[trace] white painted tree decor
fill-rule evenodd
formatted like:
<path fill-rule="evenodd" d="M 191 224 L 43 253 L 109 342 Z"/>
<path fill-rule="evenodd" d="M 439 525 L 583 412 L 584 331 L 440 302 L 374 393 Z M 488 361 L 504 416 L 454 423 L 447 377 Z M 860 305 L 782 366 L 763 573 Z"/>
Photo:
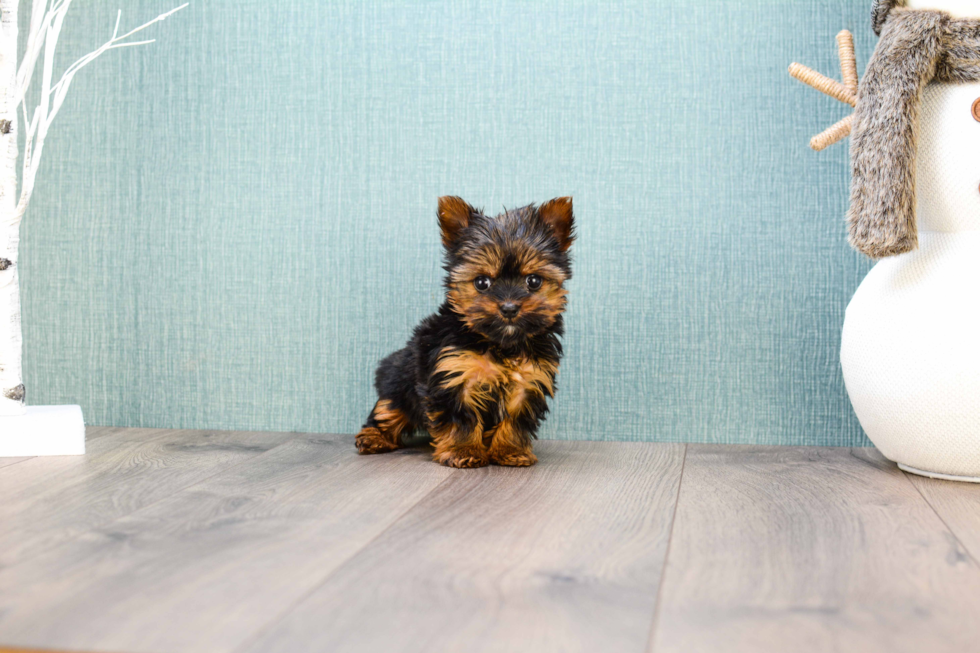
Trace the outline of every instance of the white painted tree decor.
<path fill-rule="evenodd" d="M 56 82 L 53 76 L 53 65 L 61 30 L 72 0 L 32 0 L 30 24 L 24 56 L 18 64 L 18 0 L 0 0 L 1 27 L 0 32 L 0 456 L 16 456 L 84 453 L 84 427 L 80 406 L 28 407 L 22 373 L 22 341 L 18 265 L 20 225 L 34 191 L 37 173 L 50 127 L 61 108 L 74 76 L 85 66 L 109 50 L 154 42 L 128 40 L 136 33 L 186 7 L 186 3 L 124 34 L 119 34 L 120 10 L 111 38 L 100 47 L 70 65 Z M 27 97 L 39 63 L 41 67 L 37 106 L 29 113 Z M 22 117 L 24 154 L 18 167 L 18 109 Z"/>

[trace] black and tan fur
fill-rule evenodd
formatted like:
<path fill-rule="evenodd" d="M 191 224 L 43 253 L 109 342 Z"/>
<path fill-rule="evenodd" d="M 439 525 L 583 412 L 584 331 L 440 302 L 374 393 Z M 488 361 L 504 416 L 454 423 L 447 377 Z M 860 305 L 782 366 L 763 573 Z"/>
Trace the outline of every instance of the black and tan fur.
<path fill-rule="evenodd" d="M 909 252 L 917 247 L 915 161 L 917 146 L 919 108 L 923 91 L 928 82 L 967 82 L 980 80 L 980 20 L 956 19 L 944 12 L 906 9 L 903 0 L 877 0 L 872 11 L 873 25 L 881 37 L 859 87 L 851 143 L 852 178 L 850 207 L 848 217 L 851 245 L 874 259 Z"/>
<path fill-rule="evenodd" d="M 571 277 L 570 246 L 575 236 L 571 198 L 557 198 L 539 207 L 531 205 L 490 217 L 455 196 L 439 199 L 438 216 L 446 258 L 446 299 L 438 311 L 421 322 L 406 346 L 381 361 L 374 382 L 380 397 L 355 441 L 361 454 L 381 453 L 401 447 L 403 435 L 420 427 L 432 435 L 435 461 L 454 467 L 479 467 L 492 463 L 511 466 L 532 465 L 537 461 L 531 446 L 538 427 L 548 411 L 547 399 L 555 394 L 555 380 L 562 352 L 563 314 L 566 304 L 565 282 Z"/>

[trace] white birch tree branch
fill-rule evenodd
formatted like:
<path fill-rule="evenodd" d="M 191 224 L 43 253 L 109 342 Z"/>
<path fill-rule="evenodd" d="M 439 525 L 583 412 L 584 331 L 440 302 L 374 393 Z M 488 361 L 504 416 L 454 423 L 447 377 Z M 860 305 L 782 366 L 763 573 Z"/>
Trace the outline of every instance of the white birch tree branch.
<path fill-rule="evenodd" d="M 0 148 L 0 416 L 24 414 L 25 410 L 25 389 L 22 378 L 22 344 L 18 265 L 19 251 L 19 228 L 35 187 L 36 178 L 49 129 L 61 108 L 75 75 L 83 68 L 109 50 L 147 44 L 153 40 L 127 40 L 135 34 L 185 8 L 186 3 L 120 35 L 121 10 L 117 15 L 111 38 L 98 48 L 71 64 L 55 83 L 53 69 L 61 30 L 72 0 L 31 0 L 31 16 L 23 58 L 17 64 L 18 22 L 18 0 L 0 0 Z M 41 79 L 37 105 L 29 116 L 26 100 L 39 65 Z M 18 195 L 18 108 L 22 116 L 24 135 L 24 151 Z"/>
<path fill-rule="evenodd" d="M 155 40 L 125 41 L 131 36 L 185 8 L 190 3 L 185 3 L 119 36 L 119 28 L 122 13 L 119 9 L 111 38 L 98 48 L 77 60 L 66 69 L 58 82 L 52 84 L 52 72 L 55 54 L 63 23 L 73 0 L 55 0 L 51 7 L 43 11 L 49 0 L 34 0 L 27 48 L 18 75 L 18 101 L 24 108 L 25 141 L 20 199 L 12 219 L 17 223 L 21 220 L 26 210 L 33 192 L 45 141 L 48 131 L 61 108 L 74 77 L 83 68 L 109 50 L 148 44 Z M 26 97 L 42 50 L 44 55 L 39 103 L 31 120 L 27 121 Z M 36 14 L 41 14 L 41 18 L 36 18 Z"/>

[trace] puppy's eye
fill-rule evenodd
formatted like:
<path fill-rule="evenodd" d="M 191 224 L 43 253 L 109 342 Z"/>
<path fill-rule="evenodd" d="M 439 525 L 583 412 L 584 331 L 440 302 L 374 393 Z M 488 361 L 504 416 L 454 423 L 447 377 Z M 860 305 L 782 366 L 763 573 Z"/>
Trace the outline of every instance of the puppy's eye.
<path fill-rule="evenodd" d="M 540 289 L 542 282 L 542 278 L 535 274 L 531 274 L 526 277 L 526 282 L 527 286 L 531 291 Z"/>
<path fill-rule="evenodd" d="M 489 277 L 485 276 L 478 276 L 474 281 L 474 285 L 477 290 L 481 292 L 487 291 L 492 285 L 492 281 Z"/>

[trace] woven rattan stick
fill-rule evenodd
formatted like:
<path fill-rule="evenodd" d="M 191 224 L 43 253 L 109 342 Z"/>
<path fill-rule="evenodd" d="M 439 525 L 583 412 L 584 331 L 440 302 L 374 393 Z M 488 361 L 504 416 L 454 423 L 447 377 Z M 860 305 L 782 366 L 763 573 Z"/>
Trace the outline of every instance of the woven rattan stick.
<path fill-rule="evenodd" d="M 844 30 L 837 35 L 838 51 L 843 82 L 838 82 L 798 63 L 791 64 L 789 68 L 790 75 L 802 82 L 852 107 L 856 106 L 859 81 L 853 39 L 850 31 Z M 851 132 L 853 117 L 853 113 L 811 139 L 809 144 L 813 150 L 820 151 L 846 138 Z"/>
<path fill-rule="evenodd" d="M 856 95 L 858 88 L 858 77 L 856 61 L 855 48 L 852 34 L 847 30 L 843 30 L 837 36 L 838 50 L 843 81 L 844 85 L 852 94 Z"/>
<path fill-rule="evenodd" d="M 846 138 L 850 134 L 852 126 L 853 114 L 851 114 L 818 135 L 813 137 L 810 142 L 810 147 L 816 151 L 820 151 Z"/>
<path fill-rule="evenodd" d="M 789 68 L 790 75 L 802 82 L 840 101 L 852 106 L 856 106 L 856 94 L 852 92 L 842 84 L 798 63 L 792 63 Z"/>

